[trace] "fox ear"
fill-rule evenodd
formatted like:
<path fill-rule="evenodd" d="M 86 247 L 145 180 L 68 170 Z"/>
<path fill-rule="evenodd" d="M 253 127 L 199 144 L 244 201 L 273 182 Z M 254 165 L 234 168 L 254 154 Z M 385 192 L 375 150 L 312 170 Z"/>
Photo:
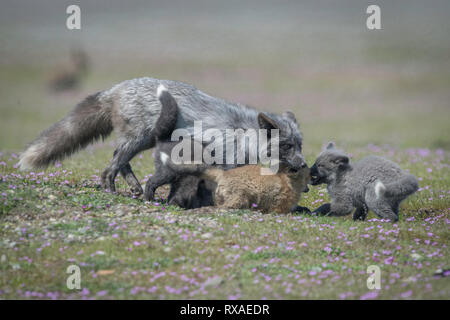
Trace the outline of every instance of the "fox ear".
<path fill-rule="evenodd" d="M 290 120 L 296 124 L 298 124 L 295 116 L 293 112 L 289 110 L 284 112 L 283 112 L 282 116 L 285 118 Z"/>
<path fill-rule="evenodd" d="M 326 148 L 326 150 L 328 150 L 335 149 L 336 147 L 334 142 L 329 142 Z"/>
<path fill-rule="evenodd" d="M 349 164 L 349 160 L 348 156 L 343 155 L 339 155 L 341 156 L 336 157 L 333 161 L 340 166 L 347 166 Z"/>
<path fill-rule="evenodd" d="M 279 127 L 276 122 L 264 113 L 259 113 L 258 116 L 258 122 L 261 129 L 265 129 L 269 130 L 274 129 L 279 129 Z"/>

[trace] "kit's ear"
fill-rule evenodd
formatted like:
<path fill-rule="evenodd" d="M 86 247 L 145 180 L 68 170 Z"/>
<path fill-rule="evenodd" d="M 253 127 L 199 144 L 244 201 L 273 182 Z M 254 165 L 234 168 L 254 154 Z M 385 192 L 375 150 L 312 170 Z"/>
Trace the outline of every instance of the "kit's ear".
<path fill-rule="evenodd" d="M 344 155 L 340 155 L 333 159 L 333 162 L 337 164 L 341 167 L 346 167 L 349 163 L 349 157 Z"/>
<path fill-rule="evenodd" d="M 336 148 L 336 147 L 335 143 L 331 141 L 331 143 L 330 141 L 326 147 L 326 150 L 331 150 Z"/>

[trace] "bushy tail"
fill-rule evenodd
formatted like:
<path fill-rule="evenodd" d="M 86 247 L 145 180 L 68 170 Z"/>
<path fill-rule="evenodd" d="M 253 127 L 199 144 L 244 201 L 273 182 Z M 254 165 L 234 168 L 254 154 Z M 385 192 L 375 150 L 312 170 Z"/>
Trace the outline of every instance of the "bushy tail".
<path fill-rule="evenodd" d="M 68 115 L 41 133 L 37 139 L 32 142 L 24 152 L 20 155 L 19 166 L 21 170 L 27 170 L 35 168 L 44 168 L 58 160 L 62 160 L 64 157 L 68 156 L 92 142 L 102 137 L 104 139 L 112 132 L 113 128 L 111 117 L 111 109 L 104 106 L 99 99 L 100 92 L 88 97 L 74 108 Z"/>
<path fill-rule="evenodd" d="M 398 180 L 394 182 L 388 184 L 384 184 L 379 180 L 375 185 L 375 192 L 377 196 L 404 198 L 416 192 L 419 188 L 418 183 L 416 177 L 410 174 L 406 174 Z"/>
<path fill-rule="evenodd" d="M 160 115 L 155 125 L 154 130 L 154 136 L 159 140 L 165 140 L 170 139 L 171 136 L 176 127 L 176 123 L 178 118 L 178 106 L 176 101 L 163 85 L 159 85 L 157 91 L 157 95 L 160 101 L 162 106 Z"/>

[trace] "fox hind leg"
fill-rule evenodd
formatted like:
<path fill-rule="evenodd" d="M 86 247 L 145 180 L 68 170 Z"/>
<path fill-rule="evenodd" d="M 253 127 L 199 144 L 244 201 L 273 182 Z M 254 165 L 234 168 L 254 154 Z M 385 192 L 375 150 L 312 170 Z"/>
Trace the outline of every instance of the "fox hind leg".
<path fill-rule="evenodd" d="M 148 134 L 147 137 L 139 140 L 128 141 L 120 145 L 115 151 L 112 159 L 110 165 L 106 168 L 102 174 L 102 184 L 105 189 L 109 189 L 111 192 L 115 192 L 116 190 L 114 181 L 119 171 L 130 186 L 133 192 L 138 193 L 142 193 L 142 188 L 139 182 L 133 172 L 129 161 L 139 152 L 153 147 L 154 143 L 154 139 Z"/>
<path fill-rule="evenodd" d="M 380 217 L 384 219 L 388 219 L 394 222 L 398 221 L 398 216 L 389 204 L 384 201 L 380 199 L 381 200 L 375 201 L 371 201 L 367 203 L 368 207 Z"/>
<path fill-rule="evenodd" d="M 368 189 L 365 196 L 365 201 L 367 206 L 371 210 L 379 217 L 384 219 L 388 219 L 394 222 L 398 221 L 398 206 L 392 206 L 392 204 L 387 201 L 384 197 L 377 195 L 374 189 Z"/>
<path fill-rule="evenodd" d="M 122 176 L 130 187 L 131 188 L 131 192 L 136 195 L 141 195 L 143 192 L 142 186 L 140 184 L 133 171 L 132 170 L 131 166 L 128 162 L 125 166 L 120 169 L 120 172 Z"/>
<path fill-rule="evenodd" d="M 139 195 L 143 194 L 143 189 L 135 175 L 133 171 L 129 162 L 121 168 L 120 171 L 121 176 L 122 176 L 129 186 L 133 194 L 138 196 Z M 113 156 L 117 156 L 116 155 L 118 151 L 117 148 L 114 152 Z"/>

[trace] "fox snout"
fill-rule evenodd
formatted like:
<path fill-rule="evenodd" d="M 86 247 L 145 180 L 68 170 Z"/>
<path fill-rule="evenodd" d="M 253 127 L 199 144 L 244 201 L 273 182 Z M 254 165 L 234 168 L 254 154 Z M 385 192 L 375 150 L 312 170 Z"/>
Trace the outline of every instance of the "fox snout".
<path fill-rule="evenodd" d="M 310 176 L 313 177 L 317 176 L 318 174 L 317 166 L 315 163 L 310 169 Z"/>
<path fill-rule="evenodd" d="M 310 184 L 313 185 L 317 185 L 322 183 L 323 178 L 320 174 L 318 169 L 316 163 L 310 168 Z"/>

